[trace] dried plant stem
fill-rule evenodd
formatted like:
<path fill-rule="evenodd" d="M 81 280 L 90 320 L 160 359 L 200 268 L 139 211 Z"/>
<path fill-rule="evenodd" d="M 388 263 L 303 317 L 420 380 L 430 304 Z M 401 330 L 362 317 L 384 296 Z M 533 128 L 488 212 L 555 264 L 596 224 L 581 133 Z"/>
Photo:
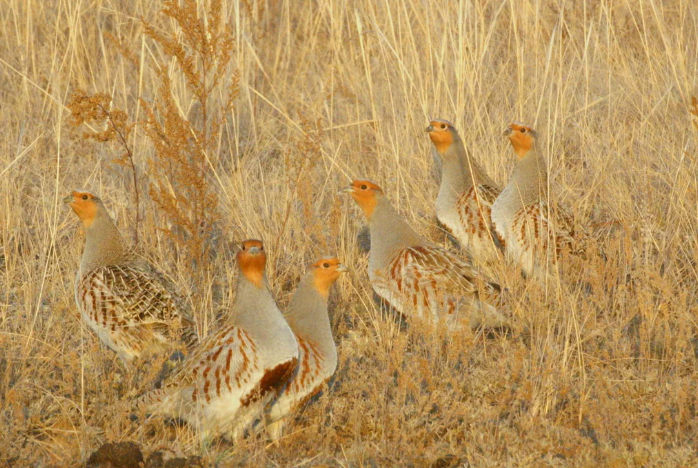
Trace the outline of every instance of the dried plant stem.
<path fill-rule="evenodd" d="M 139 242 L 140 214 L 140 200 L 138 183 L 137 172 L 134 160 L 134 155 L 132 150 L 128 144 L 126 136 L 115 122 L 111 112 L 100 103 L 98 106 L 105 114 L 107 116 L 107 120 L 112 127 L 120 143 L 123 147 L 126 153 L 132 173 L 134 190 L 136 216 L 135 223 L 135 231 L 134 242 L 137 247 Z"/>
<path fill-rule="evenodd" d="M 91 129 L 83 133 L 84 138 L 94 140 L 101 143 L 116 141 L 123 148 L 124 153 L 112 162 L 117 164 L 130 167 L 133 178 L 136 212 L 135 232 L 134 241 L 138 245 L 141 220 L 140 215 L 140 198 L 136 166 L 135 166 L 133 150 L 127 141 L 136 124 L 128 122 L 128 115 L 122 110 L 113 107 L 111 95 L 103 93 L 97 93 L 92 96 L 81 90 L 75 90 L 67 106 L 71 112 L 70 124 L 75 127 L 85 124 Z M 92 122 L 101 124 L 107 127 L 102 131 L 97 131 L 88 126 Z"/>

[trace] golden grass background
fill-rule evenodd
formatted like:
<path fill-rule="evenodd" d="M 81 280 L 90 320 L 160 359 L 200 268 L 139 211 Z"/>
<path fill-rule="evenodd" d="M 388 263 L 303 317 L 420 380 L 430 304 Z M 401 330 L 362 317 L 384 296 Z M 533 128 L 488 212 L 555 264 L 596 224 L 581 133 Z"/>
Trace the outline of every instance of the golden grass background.
<path fill-rule="evenodd" d="M 82 325 L 73 298 L 74 276 L 83 243 L 75 216 L 59 202 L 72 188 L 86 187 L 101 195 L 124 233 L 133 237 L 135 214 L 129 171 L 111 162 L 122 155 L 118 147 L 83 140 L 81 130 L 68 125 L 67 103 L 75 89 L 106 93 L 135 120 L 144 118 L 138 98 L 156 99 L 158 65 L 167 65 L 181 114 L 191 116 L 192 100 L 183 78 L 157 43 L 144 37 L 140 17 L 163 32 L 176 30 L 157 0 L 6 0 L 0 3 L 0 340 L 0 466 L 78 466 L 105 441 L 136 440 L 146 452 L 164 445 L 224 466 L 693 466 L 697 465 L 697 220 L 696 130 L 689 113 L 691 96 L 698 93 L 698 7 L 693 0 L 493 1 L 224 1 L 223 14 L 237 40 L 230 72 L 239 72 L 240 94 L 213 151 L 210 182 L 219 199 L 220 228 L 209 286 L 191 297 L 201 337 L 206 335 L 233 299 L 235 279 L 232 244 L 250 236 L 264 239 L 269 254 L 268 275 L 281 307 L 285 305 L 304 266 L 321 254 L 336 254 L 354 270 L 337 284 L 331 310 L 340 359 L 335 385 L 297 419 L 277 447 L 253 437 L 236 444 L 204 443 L 185 429 L 171 430 L 154 423 L 144 429 L 129 420 L 132 391 L 125 383 L 121 363 Z M 449 246 L 436 227 L 433 205 L 438 187 L 430 144 L 424 130 L 430 116 L 452 119 L 474 154 L 497 181 L 506 182 L 514 157 L 500 133 L 511 120 L 520 119 L 538 128 L 556 192 L 604 249 L 609 261 L 595 260 L 571 275 L 570 287 L 538 287 L 504 271 L 501 279 L 514 296 L 514 311 L 526 332 L 488 339 L 474 332 L 450 338 L 420 327 L 404 327 L 374 303 L 366 271 L 367 259 L 355 240 L 365 221 L 353 203 L 336 194 L 354 176 L 376 180 L 420 233 Z M 141 246 L 183 291 L 192 291 L 190 265 L 178 259 L 160 229 L 170 227 L 146 195 L 142 197 Z M 151 144 L 138 127 L 133 138 L 135 161 L 146 185 Z M 104 38 L 106 32 L 118 37 L 138 56 L 137 68 Z M 306 143 L 314 138 L 320 144 L 315 156 Z M 582 277 L 594 290 L 575 284 Z"/>

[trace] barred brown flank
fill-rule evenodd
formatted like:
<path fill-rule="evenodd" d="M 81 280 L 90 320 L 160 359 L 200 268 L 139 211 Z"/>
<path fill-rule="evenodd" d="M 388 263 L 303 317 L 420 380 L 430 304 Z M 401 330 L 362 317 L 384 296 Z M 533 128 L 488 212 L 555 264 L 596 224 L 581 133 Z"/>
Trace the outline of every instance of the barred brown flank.
<path fill-rule="evenodd" d="M 511 123 L 508 134 L 516 154 L 519 160 L 507 186 L 493 206 L 492 217 L 495 230 L 506 246 L 507 256 L 520 265 L 524 273 L 541 281 L 555 278 L 550 276 L 549 260 L 554 266 L 564 250 L 580 256 L 585 256 L 586 233 L 575 228 L 573 220 L 560 204 L 551 199 L 548 189 L 547 169 L 545 161 L 537 149 L 535 131 L 524 124 Z"/>
<path fill-rule="evenodd" d="M 263 376 L 258 385 L 247 397 L 241 400 L 242 406 L 247 406 L 252 402 L 256 401 L 266 394 L 272 391 L 278 391 L 292 376 L 296 368 L 298 362 L 297 357 L 287 362 L 280 364 L 271 369 L 264 370 Z"/>
<path fill-rule="evenodd" d="M 266 255 L 261 241 L 249 240 L 242 243 L 237 259 L 239 273 L 236 300 L 227 323 L 217 332 L 207 337 L 198 347 L 194 349 L 172 376 L 165 381 L 162 389 L 142 396 L 136 404 L 153 412 L 182 419 L 206 435 L 221 435 L 234 439 L 240 438 L 255 420 L 261 417 L 266 406 L 277 396 L 278 392 L 293 374 L 298 357 L 298 347 L 293 334 L 281 315 L 269 290 L 265 272 Z"/>
<path fill-rule="evenodd" d="M 375 292 L 404 316 L 438 322 L 445 321 L 450 329 L 457 329 L 466 324 L 470 326 L 503 326 L 511 321 L 496 308 L 502 306 L 499 290 L 487 285 L 487 294 L 480 295 L 474 279 L 479 275 L 469 262 L 427 241 L 415 233 L 411 228 L 396 212 L 379 187 L 364 180 L 357 180 L 352 183 L 351 192 L 353 197 L 368 216 L 372 242 L 369 260 L 369 275 Z M 484 278 L 485 285 L 492 282 Z"/>
<path fill-rule="evenodd" d="M 450 122 L 440 119 L 433 119 L 427 130 L 436 150 L 442 161 L 442 177 L 436 204 L 436 213 L 439 220 L 458 241 L 462 247 L 481 269 L 489 270 L 500 258 L 499 246 L 494 242 L 490 233 L 491 227 L 491 207 L 501 190 L 485 172 L 467 149 L 457 130 Z"/>

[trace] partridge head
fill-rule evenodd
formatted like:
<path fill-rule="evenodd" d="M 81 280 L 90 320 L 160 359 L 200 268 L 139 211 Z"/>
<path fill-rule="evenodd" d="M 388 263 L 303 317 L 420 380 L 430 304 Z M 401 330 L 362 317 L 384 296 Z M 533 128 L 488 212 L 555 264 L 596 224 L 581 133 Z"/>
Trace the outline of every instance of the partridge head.
<path fill-rule="evenodd" d="M 90 192 L 83 190 L 73 190 L 71 194 L 64 198 L 63 202 L 69 205 L 73 211 L 78 217 L 86 228 L 92 224 L 96 218 L 106 215 L 106 210 L 100 198 Z"/>
<path fill-rule="evenodd" d="M 515 122 L 510 124 L 508 128 L 505 130 L 504 135 L 508 137 L 519 159 L 523 158 L 530 150 L 534 149 L 537 136 L 536 131 L 531 127 L 521 123 Z"/>
<path fill-rule="evenodd" d="M 348 193 L 349 193 L 363 211 L 369 220 L 370 220 L 378 202 L 379 198 L 383 196 L 383 191 L 377 184 L 365 179 L 356 179 L 347 187 L 342 191 Z"/>
<path fill-rule="evenodd" d="M 240 270 L 247 279 L 253 284 L 258 287 L 262 287 L 264 278 L 266 261 L 266 255 L 262 241 L 253 239 L 243 241 L 241 245 L 241 249 L 237 254 L 236 258 Z"/>
<path fill-rule="evenodd" d="M 440 119 L 433 119 L 425 131 L 429 133 L 429 136 L 437 151 L 441 154 L 445 153 L 456 141 L 460 140 L 458 132 L 450 121 Z"/>
<path fill-rule="evenodd" d="M 328 257 L 319 260 L 311 266 L 314 286 L 318 293 L 326 299 L 329 295 L 329 291 L 331 287 L 341 274 L 347 272 L 348 268 L 344 265 L 340 263 L 338 259 L 333 257 Z"/>

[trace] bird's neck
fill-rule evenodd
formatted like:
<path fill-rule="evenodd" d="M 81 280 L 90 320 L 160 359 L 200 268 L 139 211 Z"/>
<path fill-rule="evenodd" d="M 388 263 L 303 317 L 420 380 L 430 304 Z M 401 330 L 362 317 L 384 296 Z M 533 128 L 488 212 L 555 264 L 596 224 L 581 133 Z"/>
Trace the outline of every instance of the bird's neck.
<path fill-rule="evenodd" d="M 386 198 L 382 196 L 377 200 L 376 206 L 369 220 L 369 225 L 371 236 L 371 247 L 369 265 L 371 270 L 378 268 L 385 267 L 388 263 L 398 252 L 407 247 L 424 244 L 423 240 L 407 223 L 397 212 Z"/>
<path fill-rule="evenodd" d="M 286 318 L 295 335 L 317 345 L 324 356 L 332 355 L 336 350 L 328 314 L 327 299 L 317 291 L 314 285 L 314 279 L 312 273 L 308 273 L 302 278 L 297 291 L 288 306 L 286 314 Z"/>
<path fill-rule="evenodd" d="M 230 319 L 234 325 L 238 326 L 246 330 L 265 334 L 270 332 L 272 337 L 280 317 L 280 312 L 272 295 L 265 275 L 260 283 L 253 282 L 239 270 L 236 297 Z"/>
<path fill-rule="evenodd" d="M 471 156 L 460 139 L 457 139 L 445 152 L 441 154 L 443 163 L 442 170 L 442 179 L 438 197 L 439 204 L 455 204 L 458 198 L 475 184 L 484 184 L 496 187 L 494 183 Z"/>
<path fill-rule="evenodd" d="M 247 278 L 243 273 L 239 270 L 235 301 L 228 319 L 227 324 L 235 327 L 242 331 L 257 344 L 260 359 L 276 359 L 284 356 L 289 357 L 297 355 L 297 344 L 292 331 L 279 310 L 270 290 L 265 276 L 259 285 Z"/>
<path fill-rule="evenodd" d="M 542 199 L 547 199 L 547 171 L 545 161 L 541 155 L 533 148 L 521 158 L 517 164 L 513 172 L 509 182 L 502 196 L 507 199 L 509 206 L 516 210 L 521 208 L 538 202 Z"/>
<path fill-rule="evenodd" d="M 456 197 L 461 193 L 470 188 L 473 184 L 466 158 L 465 150 L 460 142 L 457 141 L 441 154 L 442 164 L 442 177 L 439 198 L 443 196 Z"/>
<path fill-rule="evenodd" d="M 119 265 L 128 262 L 131 256 L 131 252 L 127 242 L 119 232 L 112 219 L 105 213 L 94 218 L 92 222 L 85 227 L 86 242 L 81 264 L 81 272 L 84 274 L 98 267 L 112 265 Z"/>

